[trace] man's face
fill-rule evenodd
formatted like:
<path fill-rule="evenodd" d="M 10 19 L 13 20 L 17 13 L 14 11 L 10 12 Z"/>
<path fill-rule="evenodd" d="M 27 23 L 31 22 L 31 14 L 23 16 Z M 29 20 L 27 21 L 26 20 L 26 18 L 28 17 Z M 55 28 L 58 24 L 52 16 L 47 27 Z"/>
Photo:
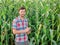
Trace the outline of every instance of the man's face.
<path fill-rule="evenodd" d="M 19 12 L 20 16 L 24 17 L 25 13 L 26 13 L 25 9 L 21 9 Z"/>

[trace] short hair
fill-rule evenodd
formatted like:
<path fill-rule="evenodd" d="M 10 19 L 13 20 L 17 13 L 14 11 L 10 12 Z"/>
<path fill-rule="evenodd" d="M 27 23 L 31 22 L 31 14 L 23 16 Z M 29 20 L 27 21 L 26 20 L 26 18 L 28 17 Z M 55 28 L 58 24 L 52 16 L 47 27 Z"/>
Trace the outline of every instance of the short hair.
<path fill-rule="evenodd" d="M 27 9 L 23 6 L 21 7 L 20 7 L 18 11 L 25 9 L 25 10 Z"/>

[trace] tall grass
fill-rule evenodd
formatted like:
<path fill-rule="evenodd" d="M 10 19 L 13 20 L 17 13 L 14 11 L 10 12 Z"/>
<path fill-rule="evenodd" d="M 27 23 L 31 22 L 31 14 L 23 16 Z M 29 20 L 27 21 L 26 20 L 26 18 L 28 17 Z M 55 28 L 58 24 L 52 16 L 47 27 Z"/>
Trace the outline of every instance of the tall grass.
<path fill-rule="evenodd" d="M 0 41 L 0 45 L 14 45 L 14 38 L 15 38 L 12 32 L 12 21 L 15 17 L 19 15 L 18 13 L 18 9 L 22 6 L 24 5 L 26 8 L 26 15 L 25 15 L 29 20 L 29 25 L 32 29 L 31 32 L 32 30 L 31 34 L 27 35 L 29 36 L 30 44 L 31 45 L 60 45 L 60 0 L 0 0 L 0 30 L 1 28 L 0 35 L 0 39 L 1 37 Z"/>

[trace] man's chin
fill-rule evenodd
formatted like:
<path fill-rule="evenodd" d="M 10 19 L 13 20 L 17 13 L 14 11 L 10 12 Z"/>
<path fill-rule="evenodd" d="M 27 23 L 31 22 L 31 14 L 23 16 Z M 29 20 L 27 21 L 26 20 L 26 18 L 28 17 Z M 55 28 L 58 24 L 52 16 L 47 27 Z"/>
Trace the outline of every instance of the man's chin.
<path fill-rule="evenodd" d="M 23 17 L 24 17 L 24 15 L 20 16 Z"/>

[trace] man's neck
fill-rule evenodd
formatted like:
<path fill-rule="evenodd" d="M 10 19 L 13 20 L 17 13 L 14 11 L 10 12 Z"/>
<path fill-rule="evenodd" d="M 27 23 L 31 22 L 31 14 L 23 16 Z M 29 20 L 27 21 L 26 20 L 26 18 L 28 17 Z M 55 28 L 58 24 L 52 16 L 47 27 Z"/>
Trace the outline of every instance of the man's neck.
<path fill-rule="evenodd" d="M 23 20 L 24 20 L 24 17 L 20 16 L 20 19 Z"/>

